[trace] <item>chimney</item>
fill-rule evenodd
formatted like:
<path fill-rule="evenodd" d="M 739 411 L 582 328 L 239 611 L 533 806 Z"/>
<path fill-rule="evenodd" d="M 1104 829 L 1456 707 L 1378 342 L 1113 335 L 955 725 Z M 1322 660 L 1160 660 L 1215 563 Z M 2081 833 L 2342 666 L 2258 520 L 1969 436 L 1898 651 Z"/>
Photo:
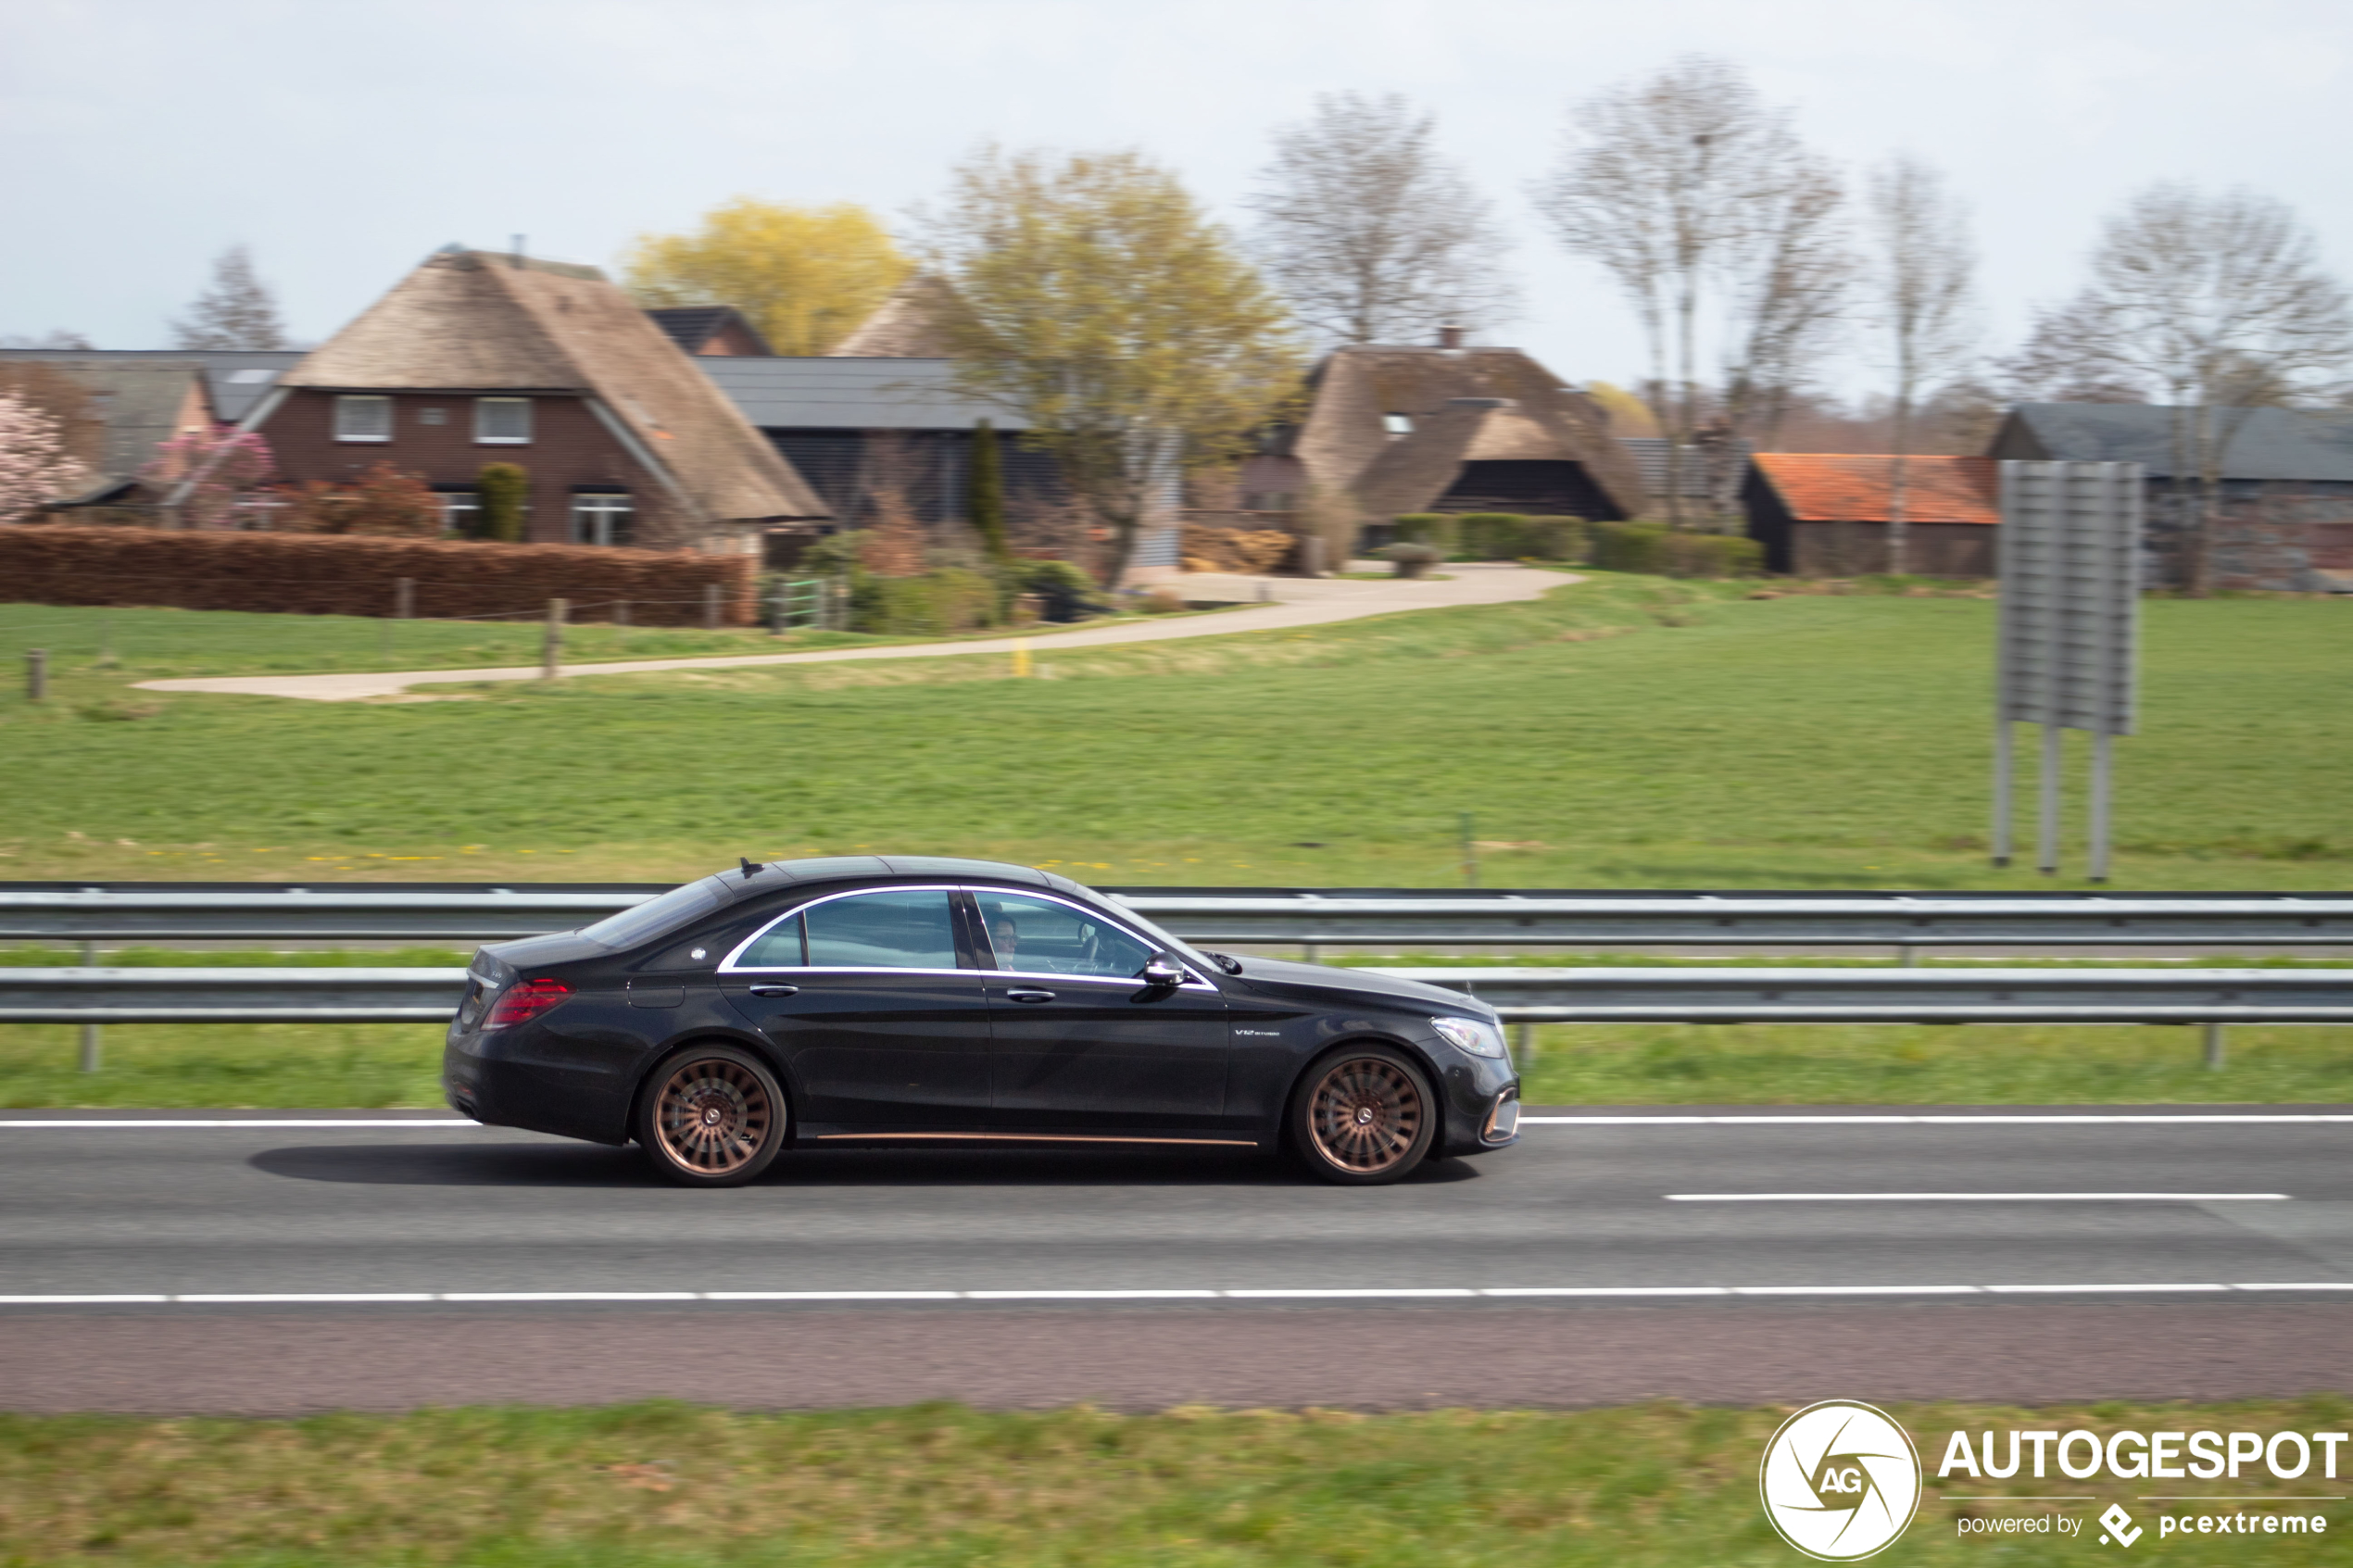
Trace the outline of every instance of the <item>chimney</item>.
<path fill-rule="evenodd" d="M 1465 330 L 1461 325 L 1449 323 L 1439 327 L 1439 346 L 1444 350 L 1460 350 L 1463 346 Z"/>

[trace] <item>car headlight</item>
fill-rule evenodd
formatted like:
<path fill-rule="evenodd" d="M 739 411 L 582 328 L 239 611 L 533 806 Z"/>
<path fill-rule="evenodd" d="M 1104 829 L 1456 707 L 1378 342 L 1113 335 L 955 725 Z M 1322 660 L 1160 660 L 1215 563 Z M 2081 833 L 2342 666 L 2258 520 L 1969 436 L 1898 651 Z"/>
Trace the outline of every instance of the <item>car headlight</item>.
<path fill-rule="evenodd" d="M 1431 1024 L 1442 1036 L 1465 1051 L 1477 1056 L 1491 1058 L 1504 1058 L 1506 1054 L 1505 1043 L 1500 1026 L 1487 1022 L 1457 1017 L 1440 1017 L 1431 1019 Z"/>

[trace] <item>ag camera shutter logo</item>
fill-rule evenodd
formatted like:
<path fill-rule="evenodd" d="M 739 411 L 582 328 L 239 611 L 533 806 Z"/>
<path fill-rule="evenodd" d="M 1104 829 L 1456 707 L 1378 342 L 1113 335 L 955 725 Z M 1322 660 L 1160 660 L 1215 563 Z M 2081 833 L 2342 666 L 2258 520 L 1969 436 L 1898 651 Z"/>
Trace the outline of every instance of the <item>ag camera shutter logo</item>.
<path fill-rule="evenodd" d="M 1899 1537 L 1914 1516 L 1922 1492 L 1922 1468 L 1917 1450 L 1903 1427 L 1876 1407 L 1847 1401 L 1823 1401 L 1799 1411 L 1779 1428 L 1768 1445 L 1760 1469 L 1760 1495 L 1768 1520 L 1786 1542 L 1808 1557 L 1826 1562 L 1851 1562 L 1871 1557 Z"/>

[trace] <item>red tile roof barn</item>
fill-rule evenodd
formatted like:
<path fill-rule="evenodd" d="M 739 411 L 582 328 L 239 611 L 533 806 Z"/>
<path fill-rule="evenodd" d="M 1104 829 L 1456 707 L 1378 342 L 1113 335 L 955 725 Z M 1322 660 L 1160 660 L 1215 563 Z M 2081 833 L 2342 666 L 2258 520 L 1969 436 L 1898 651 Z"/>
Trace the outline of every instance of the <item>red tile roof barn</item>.
<path fill-rule="evenodd" d="M 1885 522 L 1890 513 L 1895 458 L 1888 455 L 1758 454 L 1752 458 L 1762 476 L 1772 485 L 1795 521 L 1803 522 Z M 1914 456 L 1907 459 L 1905 515 L 1909 522 L 1998 525 L 2000 520 L 1996 460 L 1985 457 Z"/>

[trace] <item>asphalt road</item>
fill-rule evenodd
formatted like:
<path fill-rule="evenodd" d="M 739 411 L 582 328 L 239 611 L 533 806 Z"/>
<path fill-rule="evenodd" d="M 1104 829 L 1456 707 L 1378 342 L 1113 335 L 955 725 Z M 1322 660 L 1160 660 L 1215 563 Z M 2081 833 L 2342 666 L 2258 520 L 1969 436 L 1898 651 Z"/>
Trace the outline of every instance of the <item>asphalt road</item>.
<path fill-rule="evenodd" d="M 2353 1110 L 2248 1107 L 2244 1116 L 2056 1114 L 1620 1111 L 1530 1124 L 1520 1147 L 1383 1189 L 1327 1188 L 1261 1160 L 1102 1154 L 851 1152 L 793 1155 L 750 1189 L 696 1194 L 651 1185 L 630 1152 L 391 1113 L 350 1113 L 351 1126 L 271 1113 L 0 1117 L 0 1408 L 278 1411 L 505 1399 L 570 1402 L 652 1396 L 802 1407 L 954 1397 L 986 1404 L 1574 1404 L 1655 1397 L 1745 1402 L 1827 1398 L 2221 1398 L 2347 1387 L 2353 1361 Z"/>

